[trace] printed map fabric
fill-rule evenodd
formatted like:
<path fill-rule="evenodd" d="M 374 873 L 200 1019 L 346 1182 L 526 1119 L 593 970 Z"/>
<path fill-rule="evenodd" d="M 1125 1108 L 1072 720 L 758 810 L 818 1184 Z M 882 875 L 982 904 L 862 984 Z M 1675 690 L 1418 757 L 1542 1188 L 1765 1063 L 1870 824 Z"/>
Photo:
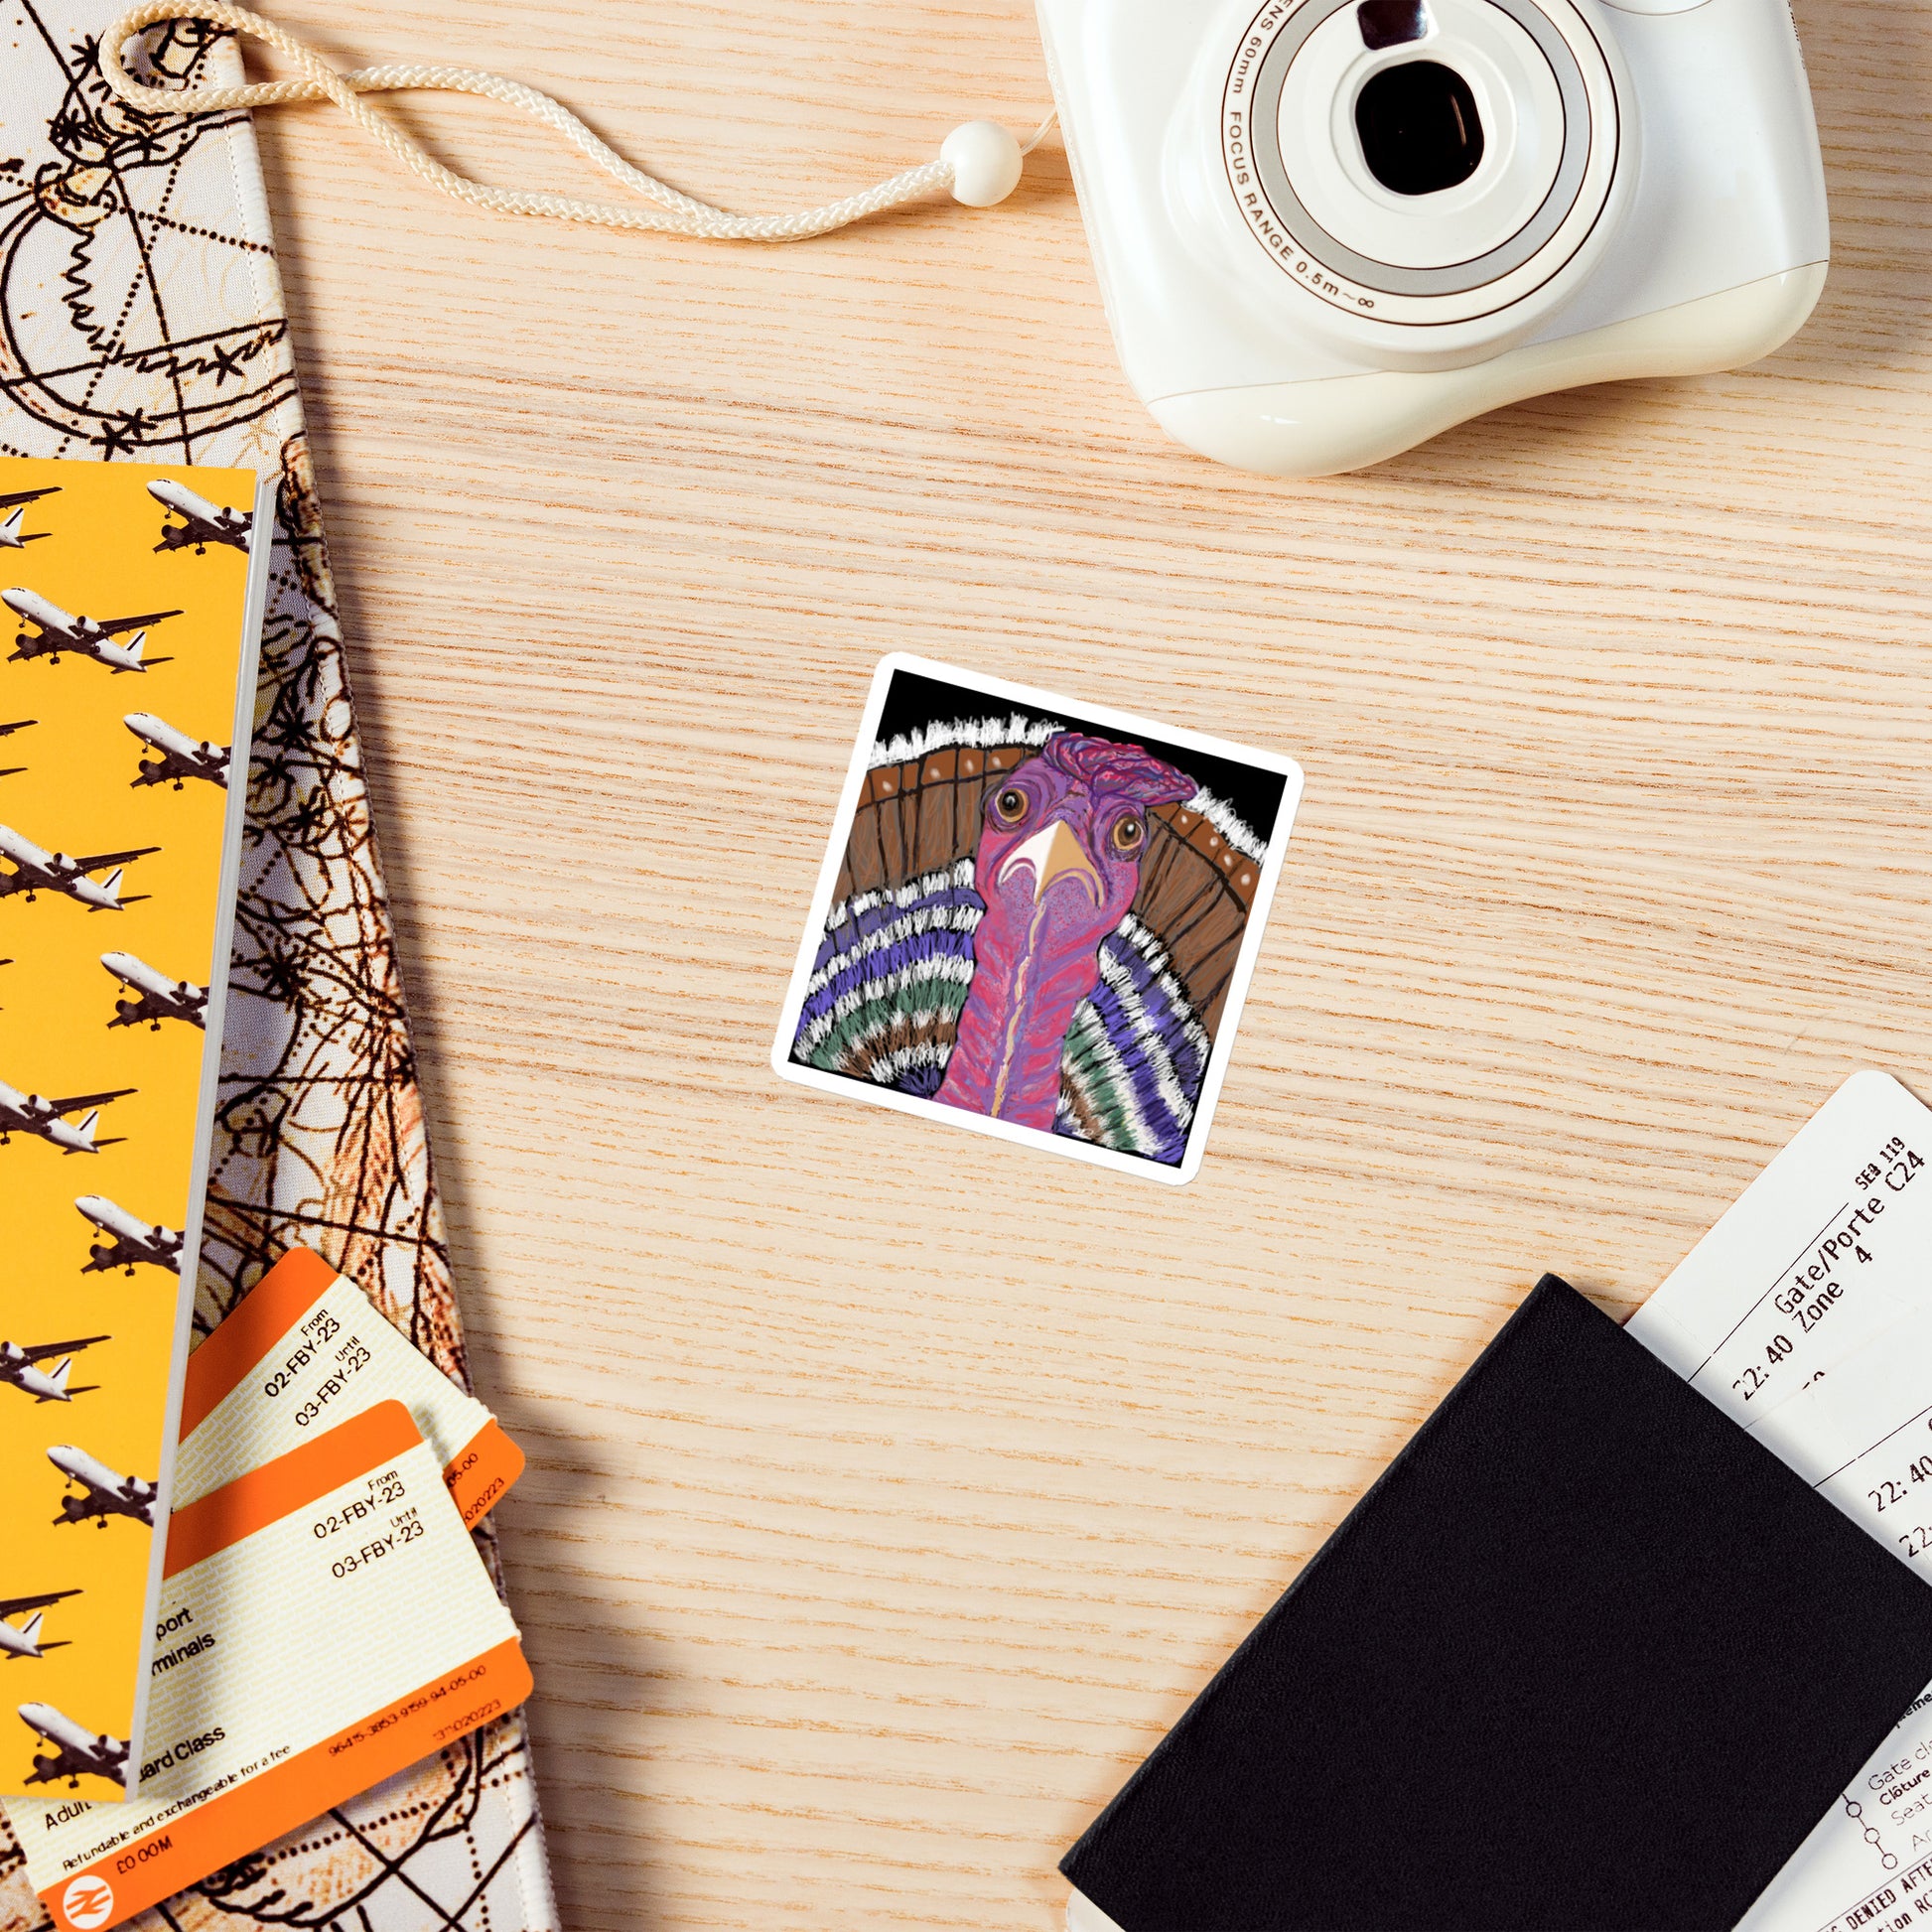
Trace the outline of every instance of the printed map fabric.
<path fill-rule="evenodd" d="M 0 0 L 0 454 L 252 467 L 280 475 L 281 500 L 262 651 L 249 804 L 196 1326 L 204 1334 L 286 1247 L 303 1241 L 359 1282 L 396 1325 L 451 1374 L 466 1380 L 463 1346 L 354 725 L 256 150 L 245 115 L 160 121 L 122 105 L 97 78 L 92 39 L 116 9 L 97 0 Z M 556 1925 L 525 1732 L 515 1714 L 134 1921 L 198 1932 L 294 1925 L 370 1932 L 547 1932 Z M 134 69 L 185 80 L 241 78 L 233 45 L 187 22 L 153 31 Z M 11 1843 L 0 1841 L 0 1932 L 46 1926 Z"/>

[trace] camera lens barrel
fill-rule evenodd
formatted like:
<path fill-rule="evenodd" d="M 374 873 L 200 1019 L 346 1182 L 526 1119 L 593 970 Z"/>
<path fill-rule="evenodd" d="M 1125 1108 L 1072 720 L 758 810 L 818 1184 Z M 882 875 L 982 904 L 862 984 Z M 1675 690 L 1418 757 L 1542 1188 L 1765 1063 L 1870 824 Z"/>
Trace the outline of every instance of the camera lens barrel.
<path fill-rule="evenodd" d="M 1487 317 L 1512 330 L 1551 296 L 1604 219 L 1630 133 L 1608 54 L 1571 0 L 1269 0 L 1242 35 L 1224 85 L 1220 134 L 1226 176 L 1245 226 L 1279 269 L 1320 302 L 1381 334 L 1380 324 L 1408 332 L 1477 324 Z"/>

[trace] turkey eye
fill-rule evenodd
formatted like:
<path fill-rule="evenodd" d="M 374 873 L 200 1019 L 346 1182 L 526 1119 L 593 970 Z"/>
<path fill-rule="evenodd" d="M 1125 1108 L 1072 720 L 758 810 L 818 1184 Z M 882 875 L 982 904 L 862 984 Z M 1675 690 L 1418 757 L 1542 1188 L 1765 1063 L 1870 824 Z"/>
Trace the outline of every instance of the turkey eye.
<path fill-rule="evenodd" d="M 1029 805 L 1028 794 L 1018 786 L 1009 786 L 1000 790 L 995 799 L 995 809 L 1002 821 L 1010 825 L 1019 823 L 1026 815 Z"/>
<path fill-rule="evenodd" d="M 1137 852 L 1145 842 L 1146 830 L 1145 823 L 1139 816 L 1130 814 L 1116 821 L 1111 833 L 1111 843 L 1116 853 L 1125 855 Z"/>

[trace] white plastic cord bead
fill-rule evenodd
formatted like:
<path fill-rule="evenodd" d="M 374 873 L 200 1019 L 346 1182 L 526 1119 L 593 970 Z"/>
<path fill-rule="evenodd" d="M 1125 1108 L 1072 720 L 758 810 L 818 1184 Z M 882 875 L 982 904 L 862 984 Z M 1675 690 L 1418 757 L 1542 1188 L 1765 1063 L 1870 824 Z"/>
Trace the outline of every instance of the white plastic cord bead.
<path fill-rule="evenodd" d="M 940 150 L 940 161 L 952 170 L 951 194 L 957 202 L 973 207 L 991 207 L 1005 200 L 1021 182 L 1024 166 L 1023 150 L 1017 138 L 1002 124 L 983 119 L 962 124 L 947 137 Z"/>

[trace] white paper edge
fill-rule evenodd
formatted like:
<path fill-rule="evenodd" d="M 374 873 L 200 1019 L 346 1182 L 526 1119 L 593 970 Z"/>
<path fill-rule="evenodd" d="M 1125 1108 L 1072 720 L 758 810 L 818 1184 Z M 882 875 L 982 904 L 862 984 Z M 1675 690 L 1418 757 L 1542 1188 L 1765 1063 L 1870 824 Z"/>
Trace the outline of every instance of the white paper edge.
<path fill-rule="evenodd" d="M 210 960 L 201 1085 L 196 1118 L 197 1138 L 184 1222 L 176 1325 L 155 1503 L 155 1517 L 134 1707 L 129 1728 L 125 1799 L 134 1800 L 139 1789 L 142 1742 L 151 1686 L 151 1657 L 160 1608 L 182 1399 L 196 1298 L 215 1108 L 222 1055 L 223 1030 L 242 843 L 245 830 L 261 633 L 265 619 L 268 579 L 276 534 L 277 478 L 257 471 L 228 775 L 228 791 Z"/>
<path fill-rule="evenodd" d="M 897 651 L 886 656 L 875 670 L 774 1037 L 769 1063 L 780 1079 L 905 1113 L 1173 1185 L 1185 1185 L 1199 1171 L 1304 786 L 1303 769 L 1293 759 L 1100 705 L 1094 705 Z M 869 1088 L 850 1077 L 796 1064 L 788 1058 L 817 948 L 821 940 L 890 682 L 899 670 L 926 676 L 993 699 L 1014 702 L 1046 712 L 1065 711 L 1093 724 L 1190 749 L 1273 772 L 1286 781 L 1267 850 L 1181 1164 L 1175 1167 L 883 1088 Z"/>

